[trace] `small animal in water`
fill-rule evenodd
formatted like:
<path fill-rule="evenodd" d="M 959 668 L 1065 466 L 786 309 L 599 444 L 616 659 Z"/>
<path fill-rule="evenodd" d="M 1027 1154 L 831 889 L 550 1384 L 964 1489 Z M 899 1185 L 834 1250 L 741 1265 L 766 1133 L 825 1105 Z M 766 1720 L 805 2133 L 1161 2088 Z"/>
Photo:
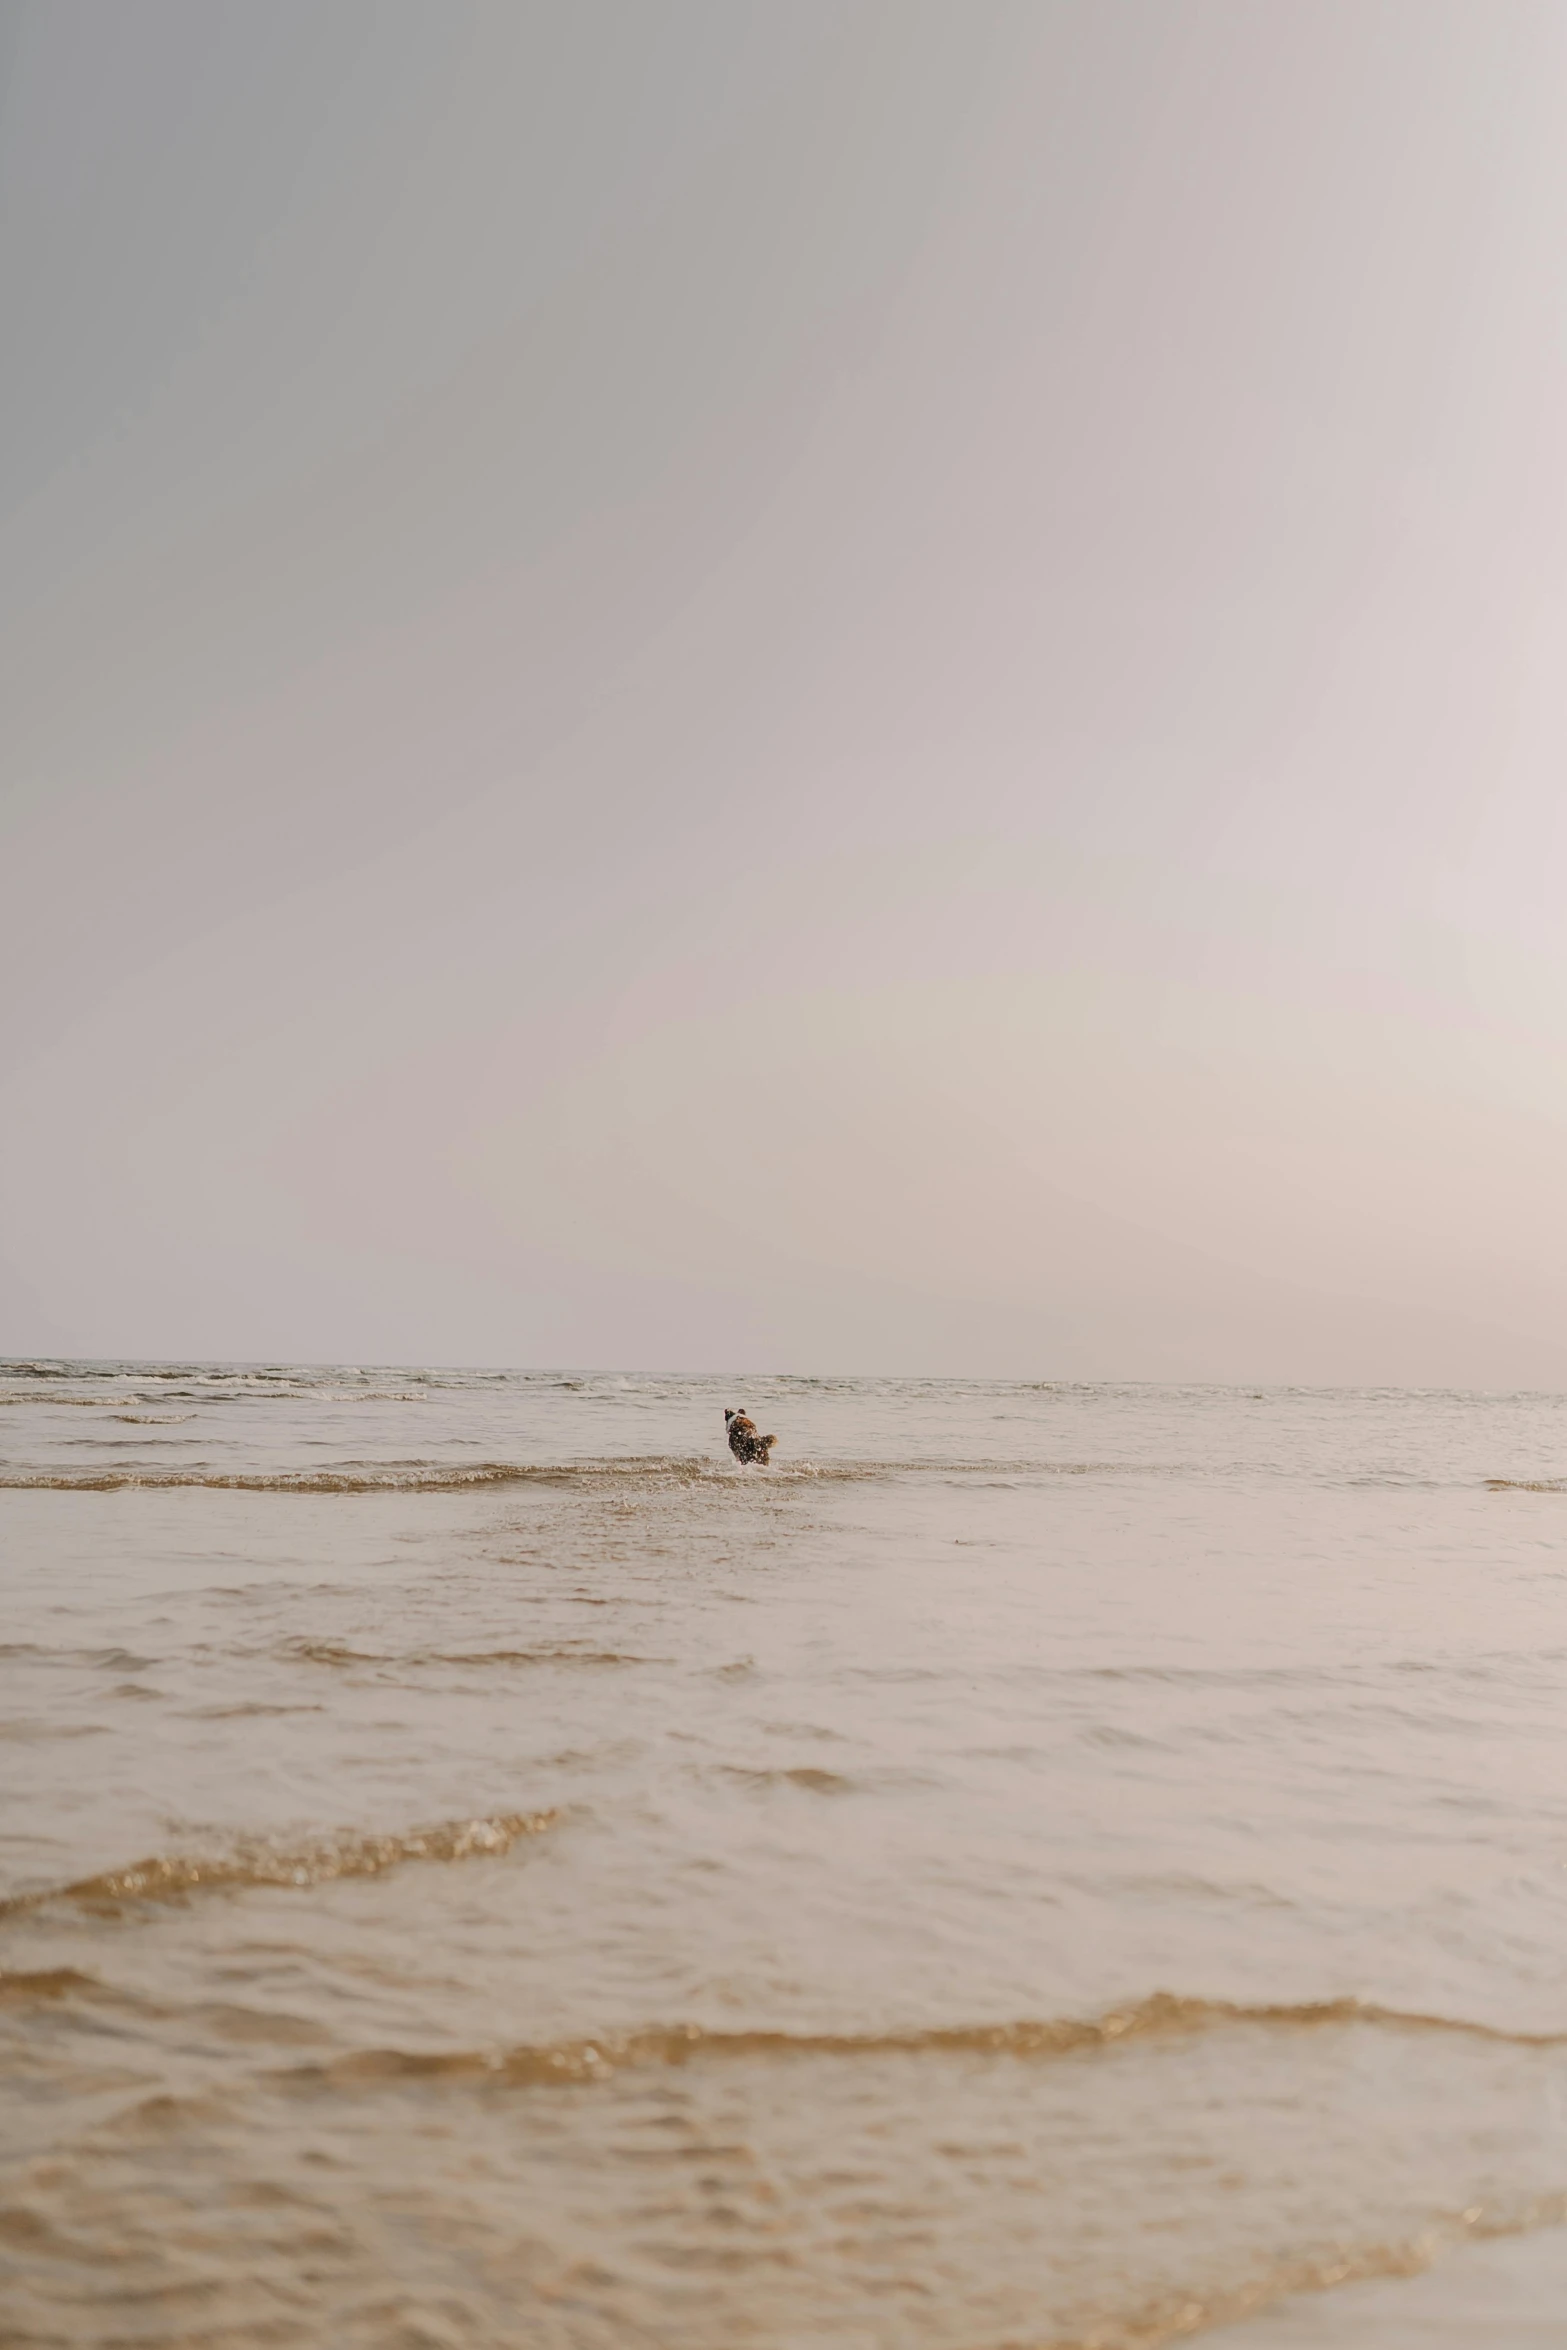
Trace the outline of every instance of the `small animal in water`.
<path fill-rule="evenodd" d="M 769 1452 L 777 1441 L 775 1435 L 759 1435 L 755 1424 L 743 1409 L 726 1408 L 724 1415 L 730 1449 L 738 1461 L 744 1464 L 758 1464 L 764 1467 L 770 1466 Z"/>

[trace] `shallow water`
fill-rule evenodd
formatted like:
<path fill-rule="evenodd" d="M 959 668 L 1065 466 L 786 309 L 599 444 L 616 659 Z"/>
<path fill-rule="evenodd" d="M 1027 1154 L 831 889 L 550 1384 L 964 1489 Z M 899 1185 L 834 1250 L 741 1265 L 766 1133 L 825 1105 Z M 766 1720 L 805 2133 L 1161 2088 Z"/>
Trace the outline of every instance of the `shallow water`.
<path fill-rule="evenodd" d="M 7 2343 L 518 2345 L 564 2350 L 1002 2350 L 1002 2345 L 1152 2345 L 1359 2278 L 1412 2274 L 1466 2239 L 1557 2224 L 1567 2206 L 1567 1398 L 1223 1390 L 8 1364 L 0 1367 L 0 1939 Z M 722 1447 L 722 1405 L 743 1400 L 780 1441 L 773 1470 L 737 1470 Z"/>

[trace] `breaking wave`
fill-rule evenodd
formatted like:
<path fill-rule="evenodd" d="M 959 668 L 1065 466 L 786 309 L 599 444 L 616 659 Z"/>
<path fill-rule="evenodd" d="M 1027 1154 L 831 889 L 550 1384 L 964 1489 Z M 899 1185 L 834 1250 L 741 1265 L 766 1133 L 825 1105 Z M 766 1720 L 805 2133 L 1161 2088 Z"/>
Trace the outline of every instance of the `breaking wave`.
<path fill-rule="evenodd" d="M 117 1869 L 61 1885 L 0 1900 L 0 1919 L 59 1902 L 103 1910 L 134 1902 L 179 1902 L 196 1893 L 259 1887 L 308 1887 L 342 1879 L 375 1877 L 417 1861 L 447 1862 L 505 1854 L 516 1841 L 543 1833 L 557 1822 L 558 1812 L 547 1810 L 444 1822 L 400 1836 L 347 1833 L 288 1846 L 269 1839 L 246 1840 L 219 1856 L 153 1855 Z"/>
<path fill-rule="evenodd" d="M 1419 2233 L 1401 2240 L 1344 2246 L 1281 2262 L 1244 2282 L 1192 2292 L 1179 2291 L 1120 2320 L 1092 2321 L 1087 2329 L 1054 2333 L 1039 2342 L 1036 2350 L 1163 2350 L 1163 2346 L 1252 2317 L 1289 2298 L 1329 2292 L 1341 2286 L 1419 2276 L 1463 2244 L 1532 2234 L 1567 2221 L 1567 2194 L 1557 2192 L 1518 2204 L 1482 2203 L 1436 2215 Z"/>
<path fill-rule="evenodd" d="M 1091 2018 L 1062 2018 L 865 2033 L 820 2033 L 759 2029 L 714 2029 L 692 2024 L 653 2027 L 566 2041 L 526 2044 L 498 2052 L 373 2049 L 290 2070 L 286 2078 L 296 2086 L 346 2087 L 401 2080 L 475 2080 L 518 2088 L 603 2081 L 626 2069 L 740 2058 L 844 2058 L 939 2054 L 1051 2060 L 1117 2048 L 1137 2041 L 1190 2037 L 1217 2030 L 1251 2027 L 1309 2031 L 1338 2026 L 1457 2036 L 1522 2047 L 1567 2047 L 1567 2032 L 1521 2032 L 1479 2021 L 1383 2007 L 1351 1998 L 1292 2004 L 1244 2004 L 1156 1993 L 1141 2002 Z"/>
<path fill-rule="evenodd" d="M 47 1405 L 52 1409 L 72 1407 L 104 1411 L 115 1398 L 70 1396 L 57 1396 L 52 1394 L 36 1395 L 24 1393 L 16 1395 L 0 1395 L 0 1406 Z"/>

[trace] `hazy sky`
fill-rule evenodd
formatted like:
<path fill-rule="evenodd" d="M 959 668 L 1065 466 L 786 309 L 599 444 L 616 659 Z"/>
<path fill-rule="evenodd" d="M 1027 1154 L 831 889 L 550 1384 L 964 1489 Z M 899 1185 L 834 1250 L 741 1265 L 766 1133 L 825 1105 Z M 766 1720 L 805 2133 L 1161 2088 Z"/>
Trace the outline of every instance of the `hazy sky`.
<path fill-rule="evenodd" d="M 0 1352 L 1567 1385 L 1567 12 L 1560 0 L 552 0 L 10 0 L 0 11 Z"/>

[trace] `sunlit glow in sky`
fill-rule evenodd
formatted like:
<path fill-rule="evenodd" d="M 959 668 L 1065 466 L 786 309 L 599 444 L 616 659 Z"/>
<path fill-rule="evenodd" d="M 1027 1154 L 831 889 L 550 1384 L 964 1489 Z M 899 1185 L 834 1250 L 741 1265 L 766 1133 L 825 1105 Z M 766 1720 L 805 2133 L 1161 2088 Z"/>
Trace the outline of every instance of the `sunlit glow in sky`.
<path fill-rule="evenodd" d="M 1004 0 L 446 1 L 19 0 L 0 28 L 0 668 L 0 1352 L 1567 1386 L 1567 17 L 1554 0 Z"/>

